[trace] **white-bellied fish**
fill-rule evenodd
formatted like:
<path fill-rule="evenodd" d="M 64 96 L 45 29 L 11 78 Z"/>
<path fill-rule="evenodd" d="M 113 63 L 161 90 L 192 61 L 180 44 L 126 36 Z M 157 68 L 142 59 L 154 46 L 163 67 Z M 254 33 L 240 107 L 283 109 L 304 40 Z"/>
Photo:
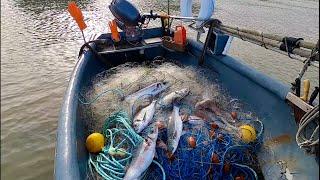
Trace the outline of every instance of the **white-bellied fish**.
<path fill-rule="evenodd" d="M 182 134 L 183 127 L 183 123 L 180 115 L 179 114 L 179 107 L 175 106 L 174 105 L 173 110 L 171 117 L 169 119 L 167 130 L 167 136 L 168 140 L 167 140 L 169 155 L 172 156 L 176 150 L 178 146 L 180 138 Z"/>
<path fill-rule="evenodd" d="M 148 168 L 152 162 L 156 152 L 156 143 L 158 136 L 158 127 L 156 126 L 152 126 L 150 132 L 147 137 L 137 148 L 134 152 L 133 155 L 133 159 L 130 164 L 127 170 L 125 175 L 124 180 L 135 180 L 140 179 L 144 171 L 148 169 Z"/>
<path fill-rule="evenodd" d="M 153 100 L 151 104 L 146 107 L 142 109 L 134 116 L 133 123 L 133 127 L 136 132 L 139 133 L 146 127 L 147 127 L 152 120 L 156 109 L 156 100 Z"/>
<path fill-rule="evenodd" d="M 172 104 L 175 102 L 178 102 L 182 100 L 183 98 L 189 94 L 190 90 L 187 88 L 183 88 L 185 89 L 182 89 L 178 91 L 173 92 L 167 95 L 160 101 L 160 105 L 164 107 L 168 107 L 173 105 Z"/>
<path fill-rule="evenodd" d="M 189 116 L 188 120 L 187 121 L 189 124 L 194 125 L 203 125 L 201 126 L 205 125 L 205 121 L 201 118 L 196 116 Z"/>
<path fill-rule="evenodd" d="M 125 97 L 125 101 L 129 102 L 133 102 L 139 98 L 145 96 L 155 96 L 162 92 L 169 87 L 168 82 L 156 82 L 136 92 Z"/>

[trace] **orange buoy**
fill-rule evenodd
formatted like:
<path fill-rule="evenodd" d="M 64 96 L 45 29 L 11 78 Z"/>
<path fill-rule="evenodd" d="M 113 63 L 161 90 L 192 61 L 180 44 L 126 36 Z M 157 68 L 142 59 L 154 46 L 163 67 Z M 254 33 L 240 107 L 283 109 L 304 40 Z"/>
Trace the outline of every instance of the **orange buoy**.
<path fill-rule="evenodd" d="M 214 163 L 219 163 L 220 162 L 217 154 L 215 153 L 214 152 L 211 158 L 211 162 Z"/>
<path fill-rule="evenodd" d="M 235 119 L 233 120 L 237 119 L 237 113 L 235 112 L 231 112 L 231 115 L 232 119 Z"/>
<path fill-rule="evenodd" d="M 224 164 L 223 169 L 224 173 L 228 174 L 229 172 L 230 174 L 231 167 L 230 163 L 225 163 L 225 166 Z"/>
<path fill-rule="evenodd" d="M 219 126 L 215 123 L 211 123 L 211 129 L 213 129 L 214 130 L 219 128 Z"/>
<path fill-rule="evenodd" d="M 192 136 L 191 135 L 188 139 L 188 143 L 191 148 L 195 148 L 196 146 L 196 139 Z"/>

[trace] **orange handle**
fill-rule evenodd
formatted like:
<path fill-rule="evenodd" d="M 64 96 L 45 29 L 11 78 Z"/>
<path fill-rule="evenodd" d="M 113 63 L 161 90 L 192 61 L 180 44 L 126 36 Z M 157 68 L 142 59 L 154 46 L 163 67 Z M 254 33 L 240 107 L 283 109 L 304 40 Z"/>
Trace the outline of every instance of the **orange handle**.
<path fill-rule="evenodd" d="M 81 31 L 85 29 L 87 26 L 84 21 L 84 20 L 81 10 L 79 9 L 74 1 L 70 1 L 72 2 L 69 2 L 68 6 L 68 10 L 71 15 L 74 19 L 78 25 Z"/>
<path fill-rule="evenodd" d="M 117 24 L 116 24 L 115 20 L 111 20 L 113 21 L 109 21 L 109 25 L 111 32 L 111 36 L 113 40 L 113 41 L 118 42 L 120 41 L 120 35 L 117 28 Z"/>

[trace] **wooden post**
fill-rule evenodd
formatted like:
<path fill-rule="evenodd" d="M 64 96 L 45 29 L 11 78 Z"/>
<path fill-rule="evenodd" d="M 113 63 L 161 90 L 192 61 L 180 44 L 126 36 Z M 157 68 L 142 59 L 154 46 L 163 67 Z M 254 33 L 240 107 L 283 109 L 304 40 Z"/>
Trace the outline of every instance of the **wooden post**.
<path fill-rule="evenodd" d="M 263 40 L 261 36 L 257 36 L 232 29 L 223 27 L 219 27 L 218 29 L 219 29 L 227 34 L 238 37 L 242 39 L 246 39 L 254 41 L 259 42 L 266 45 L 278 48 L 280 48 L 281 42 L 277 41 L 278 40 L 273 40 L 265 38 L 263 38 Z M 296 54 L 302 57 L 309 58 L 311 55 L 311 51 L 295 48 L 292 53 L 295 54 Z"/>
<path fill-rule="evenodd" d="M 258 31 L 245 29 L 233 27 L 225 25 L 221 25 L 221 27 L 222 27 L 235 30 L 238 31 L 250 34 L 257 36 L 263 36 L 265 38 L 274 40 L 282 42 L 280 41 L 282 41 L 284 37 L 278 35 L 265 33 L 259 32 Z M 301 40 L 299 45 L 304 48 L 311 50 L 315 48 L 316 46 L 316 44 L 315 43 L 307 42 L 303 40 Z"/>

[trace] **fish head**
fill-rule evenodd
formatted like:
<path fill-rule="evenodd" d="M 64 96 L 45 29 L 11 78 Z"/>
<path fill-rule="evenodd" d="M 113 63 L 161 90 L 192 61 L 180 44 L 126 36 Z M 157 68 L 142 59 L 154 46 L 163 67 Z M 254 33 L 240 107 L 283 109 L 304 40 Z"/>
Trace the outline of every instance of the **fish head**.
<path fill-rule="evenodd" d="M 161 92 L 168 88 L 169 86 L 169 82 L 165 81 L 161 82 L 159 82 L 155 83 L 155 87 L 154 92 Z"/>
<path fill-rule="evenodd" d="M 142 125 L 141 121 L 137 121 L 133 122 L 133 127 L 136 132 L 139 133 L 142 131 Z"/>
<path fill-rule="evenodd" d="M 188 88 L 183 88 L 185 89 L 181 89 L 179 92 L 180 96 L 183 97 L 187 96 L 190 92 L 190 89 Z"/>

